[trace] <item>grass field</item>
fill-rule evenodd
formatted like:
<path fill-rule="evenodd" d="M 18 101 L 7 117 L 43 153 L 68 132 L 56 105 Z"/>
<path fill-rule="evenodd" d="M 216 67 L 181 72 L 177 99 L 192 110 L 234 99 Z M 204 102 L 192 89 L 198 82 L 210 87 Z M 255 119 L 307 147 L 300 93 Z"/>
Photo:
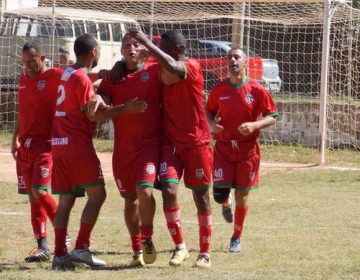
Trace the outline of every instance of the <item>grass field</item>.
<path fill-rule="evenodd" d="M 108 262 L 107 267 L 101 270 L 92 270 L 80 269 L 73 272 L 60 272 L 51 270 L 51 264 L 26 264 L 23 259 L 35 244 L 32 237 L 27 200 L 26 196 L 17 195 L 15 183 L 0 182 L 0 279 L 164 279 L 360 279 L 360 173 L 353 171 L 336 171 L 312 169 L 265 169 L 262 173 L 262 189 L 252 192 L 250 214 L 247 220 L 243 237 L 243 252 L 239 254 L 227 253 L 229 240 L 233 227 L 223 221 L 219 207 L 213 203 L 214 222 L 212 248 L 212 268 L 208 270 L 200 270 L 190 267 L 197 255 L 197 219 L 190 192 L 182 187 L 180 194 L 185 239 L 191 251 L 191 257 L 182 267 L 174 268 L 167 266 L 172 246 L 161 209 L 161 196 L 156 192 L 157 207 L 154 240 L 159 253 L 157 261 L 153 264 L 141 269 L 125 269 L 131 255 L 130 243 L 122 215 L 123 203 L 112 180 L 107 183 L 108 197 L 93 233 L 91 247 L 96 253 Z M 84 197 L 76 202 L 71 219 L 70 232 L 75 240 L 81 210 L 85 201 Z M 53 230 L 49 225 L 49 239 L 53 249 Z"/>

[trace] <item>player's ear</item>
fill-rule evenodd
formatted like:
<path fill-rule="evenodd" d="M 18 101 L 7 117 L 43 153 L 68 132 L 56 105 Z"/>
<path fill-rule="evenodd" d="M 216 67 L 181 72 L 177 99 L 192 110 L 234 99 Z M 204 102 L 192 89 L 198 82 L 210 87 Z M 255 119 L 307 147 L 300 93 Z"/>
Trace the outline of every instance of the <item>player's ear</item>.
<path fill-rule="evenodd" d="M 44 62 L 46 57 L 44 56 L 46 55 L 41 55 L 40 58 L 42 62 Z"/>

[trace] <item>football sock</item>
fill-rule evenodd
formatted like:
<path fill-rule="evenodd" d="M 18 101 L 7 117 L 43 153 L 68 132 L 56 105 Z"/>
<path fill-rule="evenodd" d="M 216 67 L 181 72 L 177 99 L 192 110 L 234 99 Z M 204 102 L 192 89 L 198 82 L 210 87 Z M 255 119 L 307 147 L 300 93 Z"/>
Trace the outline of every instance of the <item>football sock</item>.
<path fill-rule="evenodd" d="M 131 239 L 132 248 L 133 252 L 137 252 L 141 251 L 141 234 L 138 234 L 130 237 Z"/>
<path fill-rule="evenodd" d="M 212 232 L 212 213 L 206 212 L 204 213 L 198 213 L 199 231 L 199 238 L 200 254 L 209 254 L 210 250 L 210 244 Z"/>
<path fill-rule="evenodd" d="M 141 241 L 148 241 L 152 240 L 153 230 L 153 225 L 147 225 L 143 224 L 143 226 L 142 224 L 140 228 L 141 234 Z"/>
<path fill-rule="evenodd" d="M 42 206 L 46 212 L 46 215 L 53 224 L 55 216 L 57 208 L 57 204 L 55 200 L 50 194 L 45 194 L 47 195 L 42 196 L 36 200 L 42 205 Z"/>
<path fill-rule="evenodd" d="M 182 235 L 182 230 L 180 224 L 180 208 L 178 207 L 174 207 L 176 208 L 164 209 L 164 212 L 167 223 L 167 226 L 174 243 L 178 246 L 179 245 L 184 244 L 183 238 Z"/>
<path fill-rule="evenodd" d="M 240 238 L 242 234 L 243 230 L 244 223 L 249 210 L 249 206 L 245 206 L 247 207 L 238 208 L 240 207 L 235 207 L 234 229 L 233 238 Z"/>
<path fill-rule="evenodd" d="M 64 255 L 68 254 L 66 243 L 66 240 L 67 228 L 55 228 L 55 248 L 54 255 L 58 257 L 64 256 Z"/>
<path fill-rule="evenodd" d="M 90 236 L 94 225 L 90 224 L 81 223 L 80 228 L 76 242 L 75 247 L 75 249 L 86 249 L 89 247 L 90 243 Z"/>
<path fill-rule="evenodd" d="M 46 223 L 47 219 L 45 210 L 43 208 L 40 203 L 34 202 L 30 202 L 31 217 L 31 221 L 34 235 L 36 240 L 47 236 L 46 229 Z"/>

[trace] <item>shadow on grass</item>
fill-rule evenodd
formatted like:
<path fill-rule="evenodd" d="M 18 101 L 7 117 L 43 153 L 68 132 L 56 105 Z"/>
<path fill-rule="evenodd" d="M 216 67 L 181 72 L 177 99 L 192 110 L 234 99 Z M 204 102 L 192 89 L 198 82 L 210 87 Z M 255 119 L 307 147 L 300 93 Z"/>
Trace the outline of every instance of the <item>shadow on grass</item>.
<path fill-rule="evenodd" d="M 0 263 L 0 272 L 7 271 L 15 270 L 22 271 L 32 270 L 35 268 L 24 266 L 23 264 L 16 262 L 14 263 Z"/>

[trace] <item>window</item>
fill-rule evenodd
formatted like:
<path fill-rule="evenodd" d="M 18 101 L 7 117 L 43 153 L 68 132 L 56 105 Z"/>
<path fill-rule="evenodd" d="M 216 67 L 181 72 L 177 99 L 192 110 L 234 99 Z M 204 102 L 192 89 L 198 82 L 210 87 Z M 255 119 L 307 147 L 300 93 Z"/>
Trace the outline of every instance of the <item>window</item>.
<path fill-rule="evenodd" d="M 122 38 L 122 33 L 121 24 L 119 23 L 116 23 L 112 24 L 112 29 L 113 41 L 116 42 L 121 42 Z"/>
<path fill-rule="evenodd" d="M 48 21 L 38 20 L 38 31 L 39 35 L 43 37 L 47 37 L 51 35 L 52 31 L 51 24 L 52 26 L 51 22 Z"/>
<path fill-rule="evenodd" d="M 107 23 L 98 23 L 100 34 L 100 40 L 103 41 L 110 41 L 110 35 L 108 25 Z"/>
<path fill-rule="evenodd" d="M 73 32 L 71 22 L 68 20 L 58 20 L 60 21 L 56 21 L 55 26 L 55 36 L 62 37 L 73 37 Z"/>
<path fill-rule="evenodd" d="M 15 36 L 26 36 L 27 34 L 28 29 L 30 20 L 29 19 L 21 18 L 15 18 L 14 23 L 12 30 L 12 35 Z"/>
<path fill-rule="evenodd" d="M 97 27 L 95 22 L 91 22 L 87 21 L 86 24 L 87 29 L 87 33 L 91 34 L 92 35 L 96 37 L 94 38 L 98 38 L 97 33 Z"/>
<path fill-rule="evenodd" d="M 28 34 L 31 37 L 36 37 L 37 35 L 38 24 L 37 20 L 31 20 L 30 26 Z"/>
<path fill-rule="evenodd" d="M 4 36 L 7 35 L 7 29 L 8 29 L 7 27 L 9 26 L 10 18 L 7 17 L 3 19 L 0 23 L 0 36 Z"/>
<path fill-rule="evenodd" d="M 74 25 L 75 35 L 77 37 L 85 33 L 85 29 L 84 22 L 82 21 L 74 21 Z"/>

